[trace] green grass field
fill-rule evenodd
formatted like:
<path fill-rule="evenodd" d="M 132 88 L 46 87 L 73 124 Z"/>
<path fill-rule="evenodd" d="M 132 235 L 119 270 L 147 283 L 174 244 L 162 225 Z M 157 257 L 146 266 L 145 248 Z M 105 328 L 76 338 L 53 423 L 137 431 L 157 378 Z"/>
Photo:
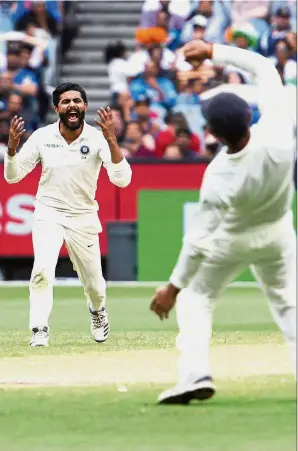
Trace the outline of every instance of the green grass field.
<path fill-rule="evenodd" d="M 187 407 L 156 406 L 156 400 L 158 393 L 176 382 L 177 353 L 175 349 L 176 326 L 174 312 L 169 321 L 161 322 L 149 310 L 149 304 L 154 288 L 108 288 L 108 306 L 111 324 L 111 335 L 109 341 L 100 345 L 92 341 L 89 335 L 89 318 L 81 288 L 59 287 L 55 288 L 55 301 L 51 321 L 51 344 L 49 348 L 29 348 L 28 343 L 30 336 L 28 329 L 28 305 L 27 288 L 0 287 L 0 449 L 7 451 L 225 451 L 295 451 L 296 401 L 295 384 L 285 345 L 271 318 L 266 300 L 257 289 L 229 289 L 219 301 L 215 317 L 214 332 L 211 349 L 213 373 L 218 391 L 216 397 L 206 403 L 194 403 Z"/>

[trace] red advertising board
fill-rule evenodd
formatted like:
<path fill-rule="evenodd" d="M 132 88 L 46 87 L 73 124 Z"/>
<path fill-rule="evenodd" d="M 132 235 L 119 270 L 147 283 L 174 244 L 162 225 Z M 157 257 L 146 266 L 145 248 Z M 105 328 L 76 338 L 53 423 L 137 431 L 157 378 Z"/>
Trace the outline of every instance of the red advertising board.
<path fill-rule="evenodd" d="M 99 214 L 103 227 L 103 232 L 100 236 L 102 255 L 107 255 L 106 221 L 119 220 L 137 220 L 137 194 L 140 189 L 199 189 L 206 166 L 205 164 L 139 164 L 133 164 L 133 177 L 130 186 L 124 189 L 119 189 L 110 183 L 105 170 L 101 171 L 96 198 L 100 207 Z M 31 233 L 33 207 L 41 170 L 37 168 L 20 182 L 16 184 L 7 184 L 3 177 L 3 164 L 0 165 L 0 257 L 18 257 L 33 256 Z M 66 251 L 63 247 L 60 255 L 66 255 Z"/>
<path fill-rule="evenodd" d="M 33 250 L 31 237 L 32 217 L 34 209 L 34 202 L 41 171 L 39 167 L 29 174 L 20 182 L 16 184 L 8 184 L 3 177 L 3 163 L 0 167 L 1 174 L 0 179 L 0 257 L 7 256 L 24 257 L 33 255 Z M 105 229 L 105 221 L 110 221 L 115 220 L 115 213 L 116 209 L 115 204 L 117 198 L 115 194 L 117 188 L 109 182 L 106 171 L 102 170 L 100 175 L 97 193 L 96 197 L 100 206 L 99 215 L 102 221 L 103 228 L 103 232 L 100 237 L 101 243 L 102 254 L 105 255 L 107 251 L 107 245 Z M 67 251 L 63 248 L 60 255 L 67 255 Z"/>

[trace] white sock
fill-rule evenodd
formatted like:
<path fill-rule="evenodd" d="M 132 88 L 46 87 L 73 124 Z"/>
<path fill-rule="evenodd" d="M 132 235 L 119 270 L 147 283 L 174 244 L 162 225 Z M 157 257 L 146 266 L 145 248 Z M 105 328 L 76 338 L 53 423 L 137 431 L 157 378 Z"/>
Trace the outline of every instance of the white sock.
<path fill-rule="evenodd" d="M 209 349 L 212 332 L 212 310 L 210 301 L 206 297 L 187 288 L 181 291 L 178 296 L 176 309 L 177 315 L 177 320 L 179 328 L 179 334 L 176 341 L 177 347 L 180 351 L 179 370 L 179 384 L 185 385 L 203 377 L 211 375 L 210 362 L 210 353 Z"/>

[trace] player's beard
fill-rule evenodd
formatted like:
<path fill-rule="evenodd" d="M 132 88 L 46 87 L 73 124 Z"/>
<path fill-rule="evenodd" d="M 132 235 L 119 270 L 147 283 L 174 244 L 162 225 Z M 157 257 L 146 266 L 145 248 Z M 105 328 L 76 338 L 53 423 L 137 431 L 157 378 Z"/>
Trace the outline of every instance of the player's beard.
<path fill-rule="evenodd" d="M 72 131 L 74 131 L 78 129 L 82 126 L 85 116 L 85 111 L 77 111 L 78 117 L 76 122 L 72 123 L 68 120 L 68 113 L 59 113 L 59 117 L 63 125 L 67 128 Z"/>

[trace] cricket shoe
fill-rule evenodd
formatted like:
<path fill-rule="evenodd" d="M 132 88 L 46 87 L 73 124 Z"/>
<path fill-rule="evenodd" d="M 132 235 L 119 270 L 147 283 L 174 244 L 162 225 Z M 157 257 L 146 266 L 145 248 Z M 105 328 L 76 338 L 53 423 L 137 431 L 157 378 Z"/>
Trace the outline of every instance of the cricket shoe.
<path fill-rule="evenodd" d="M 158 404 L 180 404 L 187 405 L 190 401 L 195 400 L 203 401 L 211 398 L 215 393 L 215 387 L 211 377 L 207 376 L 187 385 L 178 385 L 162 393 L 161 394 L 158 399 Z"/>
<path fill-rule="evenodd" d="M 105 309 L 105 307 L 103 307 L 98 311 L 93 311 L 89 308 L 90 313 L 91 317 L 91 334 L 95 341 L 101 343 L 101 342 L 105 342 L 108 338 L 109 334 L 109 328 L 108 315 Z"/>
<path fill-rule="evenodd" d="M 49 327 L 45 326 L 40 326 L 32 329 L 32 337 L 30 342 L 30 346 L 36 347 L 39 346 L 48 346 L 49 336 Z"/>

